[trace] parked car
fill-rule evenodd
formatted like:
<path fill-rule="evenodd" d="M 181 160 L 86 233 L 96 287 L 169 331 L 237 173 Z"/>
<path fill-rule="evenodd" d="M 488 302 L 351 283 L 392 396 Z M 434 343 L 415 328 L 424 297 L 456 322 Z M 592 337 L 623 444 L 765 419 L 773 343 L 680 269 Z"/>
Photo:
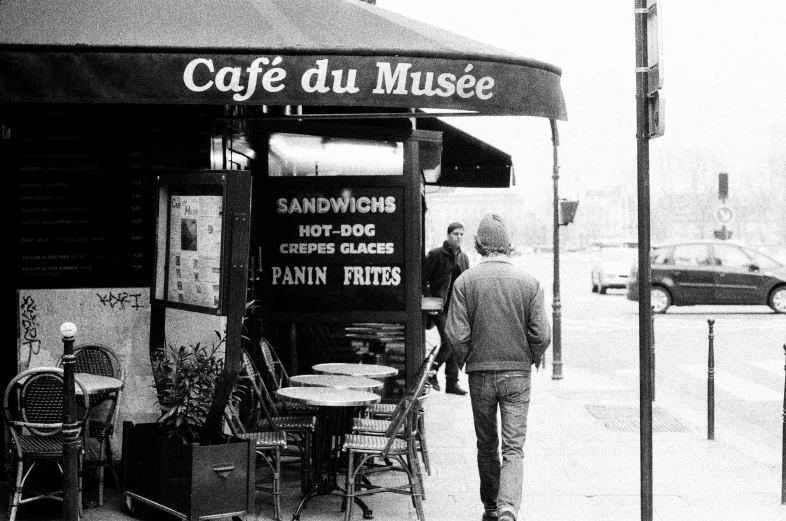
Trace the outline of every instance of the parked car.
<path fill-rule="evenodd" d="M 638 249 L 637 239 L 621 239 L 598 242 L 599 249 L 596 261 L 593 266 L 591 271 L 592 293 L 606 294 L 608 288 L 626 289 L 628 279 L 632 264 L 636 262 Z"/>
<path fill-rule="evenodd" d="M 768 305 L 777 313 L 786 313 L 786 264 L 752 249 L 725 241 L 712 241 L 707 240 L 659 245 L 651 250 L 651 300 L 654 312 L 663 313 L 671 306 L 715 304 L 726 305 Z M 638 266 L 633 264 L 627 286 L 627 299 L 638 301 Z"/>

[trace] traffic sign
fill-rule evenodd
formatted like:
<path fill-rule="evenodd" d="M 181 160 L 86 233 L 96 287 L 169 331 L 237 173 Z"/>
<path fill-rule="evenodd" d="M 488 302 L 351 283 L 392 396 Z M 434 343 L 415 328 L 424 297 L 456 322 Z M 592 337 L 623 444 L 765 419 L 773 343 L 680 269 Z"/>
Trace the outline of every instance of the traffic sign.
<path fill-rule="evenodd" d="M 717 206 L 714 212 L 714 217 L 717 222 L 723 225 L 730 223 L 734 218 L 734 212 L 732 208 L 727 205 L 723 204 L 718 206 Z"/>

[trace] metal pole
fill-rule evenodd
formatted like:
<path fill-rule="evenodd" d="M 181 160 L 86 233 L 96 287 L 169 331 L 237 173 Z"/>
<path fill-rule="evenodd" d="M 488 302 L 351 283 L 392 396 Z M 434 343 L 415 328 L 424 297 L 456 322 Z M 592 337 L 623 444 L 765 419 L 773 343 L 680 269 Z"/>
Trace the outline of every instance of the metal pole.
<path fill-rule="evenodd" d="M 708 410 L 708 440 L 714 440 L 714 355 L 714 339 L 713 328 L 715 320 L 713 319 L 708 319 L 709 332 L 708 339 L 708 381 L 707 394 L 708 398 L 707 402 Z"/>
<path fill-rule="evenodd" d="M 784 403 L 782 417 L 783 415 L 782 438 L 782 487 L 781 504 L 786 506 L 786 384 L 785 382 L 784 391 Z M 783 345 L 785 356 L 786 354 L 786 344 Z M 784 365 L 784 370 L 786 373 L 786 362 Z"/>
<path fill-rule="evenodd" d="M 655 400 L 655 393 L 656 391 L 655 380 L 655 318 L 654 313 L 652 313 L 651 320 L 650 338 L 651 352 L 651 396 L 653 403 Z"/>
<path fill-rule="evenodd" d="M 552 379 L 559 380 L 563 378 L 562 371 L 561 315 L 560 279 L 559 258 L 560 253 L 559 240 L 560 229 L 559 218 L 559 193 L 558 188 L 559 172 L 558 157 L 559 135 L 556 120 L 551 119 L 550 122 L 552 134 L 553 148 L 553 268 L 553 350 Z"/>
<path fill-rule="evenodd" d="M 640 462 L 641 484 L 641 521 L 653 521 L 653 454 L 651 381 L 652 375 L 650 341 L 650 333 L 652 309 L 650 296 L 651 290 L 650 255 L 650 197 L 649 174 L 649 125 L 648 86 L 647 23 L 647 0 L 635 0 L 636 78 L 637 152 L 638 220 L 639 245 L 638 250 L 639 294 L 639 353 L 640 375 Z"/>
<path fill-rule="evenodd" d="M 781 449 L 781 505 L 786 505 L 786 383 L 784 383 L 783 390 L 783 433 L 781 439 L 782 448 Z M 783 344 L 783 352 L 786 356 L 786 344 Z M 782 366 L 785 373 L 786 371 L 786 363 Z"/>
<path fill-rule="evenodd" d="M 62 324 L 60 329 L 63 336 L 63 360 L 64 382 L 63 427 L 62 431 L 63 441 L 63 517 L 65 521 L 77 521 L 79 517 L 79 481 L 78 477 L 79 425 L 76 421 L 76 406 L 74 372 L 75 358 L 73 349 L 74 339 L 77 329 L 73 323 L 67 322 Z"/>

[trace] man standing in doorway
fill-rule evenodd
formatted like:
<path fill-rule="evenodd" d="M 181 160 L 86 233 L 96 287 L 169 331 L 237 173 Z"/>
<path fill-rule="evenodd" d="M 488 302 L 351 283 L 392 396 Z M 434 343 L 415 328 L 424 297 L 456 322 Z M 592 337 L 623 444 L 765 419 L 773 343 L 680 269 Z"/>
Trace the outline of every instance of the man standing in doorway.
<path fill-rule="evenodd" d="M 477 460 L 480 479 L 480 495 L 484 508 L 483 521 L 515 521 L 521 504 L 523 472 L 523 449 L 526 433 L 526 423 L 530 397 L 531 366 L 538 367 L 544 353 L 551 341 L 551 327 L 546 313 L 543 288 L 536 279 L 513 264 L 508 256 L 511 242 L 505 222 L 497 214 L 487 214 L 480 223 L 476 236 L 476 249 L 483 257 L 478 265 L 464 273 L 455 281 L 446 326 L 446 334 L 460 365 L 466 363 L 477 443 Z M 501 419 L 501 464 L 497 417 L 498 407 Z"/>
<path fill-rule="evenodd" d="M 452 222 L 447 229 L 447 237 L 442 246 L 431 250 L 426 257 L 423 268 L 423 292 L 425 296 L 442 298 L 444 302 L 443 309 L 438 312 L 433 312 L 431 318 L 437 328 L 440 338 L 441 346 L 434 364 L 434 369 L 438 371 L 441 365 L 445 364 L 445 376 L 446 392 L 459 395 L 464 395 L 468 392 L 461 388 L 458 383 L 459 371 L 450 343 L 445 335 L 445 326 L 453 283 L 461 273 L 469 268 L 469 260 L 466 254 L 461 251 L 461 245 L 464 233 L 464 226 L 458 222 Z M 430 378 L 429 382 L 436 391 L 440 390 L 436 374 Z"/>

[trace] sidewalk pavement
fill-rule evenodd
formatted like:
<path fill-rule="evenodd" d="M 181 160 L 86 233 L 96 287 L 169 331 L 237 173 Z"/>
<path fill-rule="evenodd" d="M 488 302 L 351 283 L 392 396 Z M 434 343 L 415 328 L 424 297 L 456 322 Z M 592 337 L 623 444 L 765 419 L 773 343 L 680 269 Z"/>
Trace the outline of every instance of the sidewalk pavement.
<path fill-rule="evenodd" d="M 565 365 L 562 380 L 551 379 L 551 366 L 534 373 L 525 452 L 523 498 L 519 519 L 529 521 L 637 521 L 641 518 L 640 455 L 638 387 L 630 382 L 621 383 Z M 725 434 L 716 424 L 716 440 L 707 441 L 706 420 L 680 408 L 679 398 L 659 391 L 653 407 L 653 519 L 657 521 L 786 521 L 786 506 L 780 505 L 781 487 L 780 454 L 765 451 L 750 440 Z M 483 510 L 479 499 L 474 432 L 469 397 L 442 393 L 433 393 L 426 402 L 427 437 L 432 467 L 432 476 L 425 476 L 425 516 L 428 521 L 480 521 Z M 135 519 L 149 521 L 176 519 L 151 508 L 139 509 L 133 517 L 127 510 L 122 494 L 107 486 L 105 506 L 85 509 L 84 521 L 115 521 Z M 397 494 L 381 494 L 365 498 L 377 521 L 413 520 L 417 517 L 410 500 Z M 340 497 L 330 496 L 313 499 L 301 515 L 301 520 L 337 521 L 343 519 Z M 285 471 L 282 499 L 282 520 L 289 521 L 301 498 L 295 470 Z M 20 508 L 19 521 L 60 519 L 60 506 L 53 502 L 39 502 Z M 260 492 L 257 497 L 259 511 L 248 516 L 249 521 L 273 519 L 269 494 Z M 362 513 L 356 507 L 352 520 L 362 520 Z M 87 495 L 95 487 L 85 482 Z M 466 376 L 462 374 L 462 385 L 466 387 Z M 5 490 L 1 499 L 7 501 Z"/>

